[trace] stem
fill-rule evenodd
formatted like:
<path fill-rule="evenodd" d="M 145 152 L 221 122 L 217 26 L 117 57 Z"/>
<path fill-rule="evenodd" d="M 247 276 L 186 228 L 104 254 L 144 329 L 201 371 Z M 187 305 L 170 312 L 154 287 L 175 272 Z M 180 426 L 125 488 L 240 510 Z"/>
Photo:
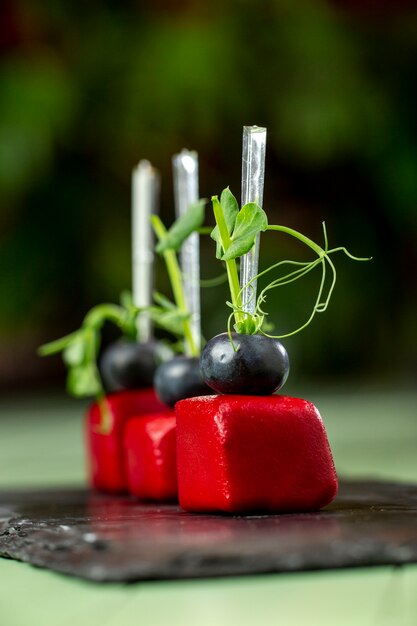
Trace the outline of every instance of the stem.
<path fill-rule="evenodd" d="M 316 301 L 311 314 L 305 323 L 292 332 L 281 335 L 271 335 L 267 333 L 263 333 L 266 337 L 278 339 L 286 338 L 294 335 L 298 333 L 304 329 L 310 324 L 316 313 L 324 311 L 327 306 L 328 302 L 328 297 L 327 299 L 327 303 L 325 304 L 325 308 L 321 309 L 320 302 L 324 287 L 326 276 L 326 259 L 322 258 L 319 262 L 322 266 L 322 276 Z M 332 288 L 332 290 L 335 283 L 336 275 L 334 274 Z M 261 296 L 268 288 L 271 288 L 271 285 L 265 289 L 261 292 Z M 334 266 L 332 266 L 332 270 L 335 272 Z"/>
<path fill-rule="evenodd" d="M 325 256 L 325 252 L 320 246 L 310 239 L 297 231 L 287 227 L 278 225 L 268 225 L 267 230 L 270 231 L 277 231 L 285 233 L 296 238 L 309 247 L 317 253 L 319 257 Z"/>
<path fill-rule="evenodd" d="M 323 261 L 318 259 L 312 262 L 301 263 L 286 261 L 287 263 L 298 264 L 303 266 L 299 269 L 292 272 L 271 282 L 270 284 L 261 291 L 260 298 L 268 291 L 271 289 L 289 284 L 301 278 L 314 269 Z M 261 308 L 259 304 L 260 300 L 258 297 L 257 311 L 265 316 L 266 314 Z M 266 271 L 273 269 L 280 264 L 276 264 L 276 266 L 273 266 Z"/>
<path fill-rule="evenodd" d="M 117 305 L 111 304 L 100 304 L 91 309 L 84 318 L 83 325 L 90 326 L 101 326 L 106 321 L 111 321 L 120 327 L 121 321 L 125 315 L 125 312 L 123 308 Z"/>
<path fill-rule="evenodd" d="M 98 433 L 103 435 L 107 435 L 110 433 L 113 426 L 113 416 L 111 410 L 104 393 L 103 393 L 96 396 L 96 401 L 98 408 L 100 416 L 100 420 L 98 425 L 94 430 Z"/>
<path fill-rule="evenodd" d="M 186 301 L 183 287 L 181 273 L 176 254 L 173 250 L 167 249 L 162 253 L 165 261 L 175 301 L 178 308 L 182 313 L 188 313 Z M 183 324 L 184 336 L 189 348 L 191 356 L 195 357 L 200 355 L 194 340 L 191 327 L 190 320 L 186 319 L 181 323 Z M 165 237 L 167 232 L 162 222 L 155 214 L 152 218 L 153 227 L 159 241 Z"/>
<path fill-rule="evenodd" d="M 223 211 L 223 209 L 216 195 L 212 199 L 214 215 L 219 232 L 222 249 L 226 252 L 231 245 L 231 241 Z M 241 307 L 241 292 L 237 267 L 235 259 L 225 261 L 226 265 L 228 279 L 232 302 L 234 306 Z M 236 323 L 242 322 L 244 319 L 244 315 L 240 312 L 235 311 L 234 315 Z"/>

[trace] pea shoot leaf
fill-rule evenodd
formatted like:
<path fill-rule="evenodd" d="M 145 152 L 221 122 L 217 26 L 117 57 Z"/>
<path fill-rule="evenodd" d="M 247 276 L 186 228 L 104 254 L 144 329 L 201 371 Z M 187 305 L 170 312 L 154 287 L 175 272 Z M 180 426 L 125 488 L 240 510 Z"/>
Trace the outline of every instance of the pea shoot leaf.
<path fill-rule="evenodd" d="M 40 356 L 49 356 L 61 352 L 71 345 L 72 342 L 77 335 L 79 331 L 75 332 L 71 334 L 43 345 L 39 347 L 37 351 Z"/>
<path fill-rule="evenodd" d="M 235 324 L 234 327 L 236 331 L 241 334 L 255 334 L 258 332 L 259 326 L 256 321 L 253 317 L 248 315 L 244 320 Z"/>
<path fill-rule="evenodd" d="M 120 304 L 124 312 L 121 318 L 121 322 L 119 325 L 120 329 L 124 335 L 133 340 L 141 339 L 138 335 L 137 319 L 142 310 L 134 304 L 132 292 L 126 290 L 121 293 L 120 300 Z"/>
<path fill-rule="evenodd" d="M 86 356 L 86 344 L 84 334 L 80 331 L 74 338 L 70 344 L 63 350 L 62 357 L 65 363 L 68 367 L 72 367 L 80 365 L 85 362 Z"/>
<path fill-rule="evenodd" d="M 185 214 L 178 218 L 157 245 L 156 248 L 157 253 L 162 253 L 167 250 L 171 250 L 178 251 L 188 236 L 201 227 L 204 221 L 206 200 L 205 199 L 201 199 L 191 205 Z"/>
<path fill-rule="evenodd" d="M 96 396 L 102 392 L 102 387 L 100 377 L 96 366 L 94 362 L 90 362 L 70 368 L 67 377 L 67 391 L 72 395 L 76 397 Z"/>
<path fill-rule="evenodd" d="M 220 199 L 220 204 L 222 208 L 229 234 L 231 234 L 235 225 L 236 218 L 239 212 L 239 208 L 237 200 L 228 187 L 222 191 Z M 210 235 L 212 239 L 216 241 L 216 258 L 220 259 L 222 258 L 223 250 L 221 244 L 218 227 L 216 226 L 212 231 Z"/>
<path fill-rule="evenodd" d="M 178 337 L 182 337 L 184 334 L 183 322 L 189 318 L 189 313 L 182 313 L 174 303 L 162 294 L 158 292 L 154 292 L 153 295 L 154 300 L 158 306 L 154 306 L 149 308 L 150 317 L 156 325 L 165 330 Z"/>
<path fill-rule="evenodd" d="M 153 294 L 153 298 L 156 303 L 161 307 L 165 308 L 166 309 L 172 310 L 176 309 L 176 305 L 165 296 L 159 292 L 154 292 Z"/>
<path fill-rule="evenodd" d="M 140 310 L 134 305 L 132 295 L 128 292 L 124 292 L 121 296 L 121 306 L 106 303 L 95 306 L 86 315 L 80 328 L 69 335 L 40 347 L 38 352 L 42 357 L 61 352 L 63 360 L 68 369 L 67 382 L 67 392 L 77 397 L 100 396 L 103 392 L 100 376 L 97 366 L 97 361 L 101 339 L 101 331 L 105 322 L 111 322 L 117 326 L 123 335 L 133 339 L 137 338 L 136 318 Z"/>
<path fill-rule="evenodd" d="M 255 203 L 248 203 L 240 210 L 236 218 L 235 224 L 231 238 L 231 244 L 222 256 L 222 260 L 231 260 L 246 254 L 254 245 L 257 234 L 267 229 L 268 223 L 266 214 L 260 206 Z"/>
<path fill-rule="evenodd" d="M 182 337 L 184 334 L 183 322 L 189 318 L 189 314 L 181 312 L 176 307 L 175 309 L 159 307 L 149 307 L 149 311 L 151 318 L 156 325 L 165 330 L 178 337 Z"/>
<path fill-rule="evenodd" d="M 135 310 L 138 308 L 134 305 L 132 292 L 128 290 L 124 290 L 120 295 L 120 306 L 128 311 Z"/>

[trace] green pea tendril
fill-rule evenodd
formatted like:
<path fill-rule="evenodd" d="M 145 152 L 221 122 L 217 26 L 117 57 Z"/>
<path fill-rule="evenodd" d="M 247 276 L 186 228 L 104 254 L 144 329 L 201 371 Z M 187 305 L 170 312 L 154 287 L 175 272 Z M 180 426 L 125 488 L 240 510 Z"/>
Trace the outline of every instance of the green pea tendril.
<path fill-rule="evenodd" d="M 220 203 L 216 196 L 212 198 L 216 227 L 210 234 L 217 244 L 217 257 L 225 261 L 228 272 L 231 300 L 225 304 L 233 310 L 228 318 L 227 329 L 231 343 L 236 350 L 232 337 L 232 321 L 235 320 L 233 327 L 235 331 L 241 334 L 254 334 L 259 333 L 271 338 L 280 339 L 292 336 L 302 331 L 310 325 L 316 314 L 326 312 L 336 284 L 337 276 L 336 268 L 330 256 L 338 252 L 342 252 L 351 259 L 357 261 L 367 261 L 371 258 L 356 257 L 344 247 L 329 248 L 326 227 L 323 221 L 324 248 L 298 231 L 284 226 L 267 224 L 264 211 L 257 205 L 251 203 L 249 212 L 247 205 L 238 212 L 236 200 L 227 187 L 222 193 Z M 305 322 L 295 329 L 282 334 L 276 335 L 269 333 L 270 325 L 266 318 L 268 314 L 264 307 L 269 291 L 287 285 L 300 279 L 315 269 L 321 266 L 321 277 L 315 302 L 309 316 Z M 235 249 L 244 254 L 253 246 L 256 236 L 262 231 L 274 231 L 284 233 L 298 240 L 315 252 L 317 257 L 310 261 L 305 262 L 286 259 L 275 263 L 255 276 L 239 290 L 236 285 Z M 285 266 L 291 266 L 296 268 L 273 280 L 261 290 L 257 299 L 254 313 L 249 313 L 242 307 L 242 294 L 246 289 L 250 294 L 249 303 L 253 302 L 255 295 L 254 285 L 262 277 Z M 329 268 L 331 273 L 330 284 L 327 278 Z M 259 224 L 256 229 L 253 224 Z M 250 222 L 246 217 L 250 215 Z"/>

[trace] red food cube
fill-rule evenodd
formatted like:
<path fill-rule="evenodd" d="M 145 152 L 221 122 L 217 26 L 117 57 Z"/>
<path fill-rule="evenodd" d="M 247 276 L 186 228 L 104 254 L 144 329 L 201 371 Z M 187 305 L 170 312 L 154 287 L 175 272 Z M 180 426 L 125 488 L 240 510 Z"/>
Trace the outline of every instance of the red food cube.
<path fill-rule="evenodd" d="M 177 454 L 179 503 L 186 511 L 197 512 L 221 511 L 231 513 L 244 513 L 254 511 L 270 513 L 310 511 L 319 509 L 329 503 L 337 493 L 337 476 L 325 429 L 319 413 L 313 404 L 301 399 L 277 395 L 267 396 L 220 395 L 193 398 L 180 401 L 175 406 L 177 422 Z"/>
<path fill-rule="evenodd" d="M 173 500 L 177 498 L 176 436 L 176 422 L 174 412 L 165 410 L 164 412 L 132 418 L 126 423 L 124 443 L 127 480 L 130 493 L 142 499 L 161 501 Z"/>
<path fill-rule="evenodd" d="M 127 420 L 134 415 L 147 414 L 160 411 L 165 408 L 157 398 L 153 389 L 148 389 L 123 391 L 107 395 L 104 401 L 105 405 L 104 409 L 106 413 L 103 420 L 101 405 L 94 403 L 88 411 L 86 418 L 86 442 L 89 479 L 91 486 L 99 490 L 109 492 L 122 492 L 127 491 L 127 480 L 125 470 L 123 443 L 124 428 Z M 108 419 L 106 424 L 106 414 Z"/>

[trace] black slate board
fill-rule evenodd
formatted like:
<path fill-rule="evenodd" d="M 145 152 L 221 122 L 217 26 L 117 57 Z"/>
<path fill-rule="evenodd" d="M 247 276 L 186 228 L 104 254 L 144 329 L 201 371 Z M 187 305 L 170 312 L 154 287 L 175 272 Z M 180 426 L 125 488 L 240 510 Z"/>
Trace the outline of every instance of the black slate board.
<path fill-rule="evenodd" d="M 238 517 L 188 514 L 175 505 L 144 504 L 127 497 L 113 497 L 81 490 L 53 490 L 0 493 L 0 555 L 64 573 L 95 581 L 110 582 L 281 572 L 417 562 L 417 485 L 411 485 L 377 482 L 344 482 L 334 503 L 318 513 Z"/>

